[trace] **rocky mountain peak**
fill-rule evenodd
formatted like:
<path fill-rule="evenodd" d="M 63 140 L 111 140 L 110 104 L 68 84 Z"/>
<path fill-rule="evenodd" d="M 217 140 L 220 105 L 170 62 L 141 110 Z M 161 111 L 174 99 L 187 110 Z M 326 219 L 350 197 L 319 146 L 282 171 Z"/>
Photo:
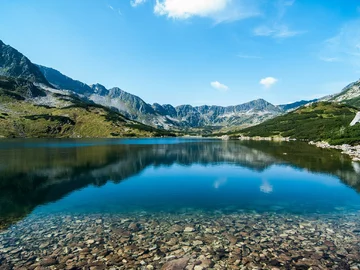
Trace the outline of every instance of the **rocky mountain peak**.
<path fill-rule="evenodd" d="M 96 95 L 104 96 L 109 94 L 109 90 L 105 88 L 106 87 L 98 83 L 96 84 L 94 84 L 90 86 L 93 91 L 93 94 L 98 94 Z"/>
<path fill-rule="evenodd" d="M 3 43 L 4 42 L 0 41 L 0 75 L 8 77 L 19 78 L 25 79 L 33 82 L 40 83 L 45 85 L 50 86 L 50 84 L 36 65 L 33 64 L 29 59 L 12 47 Z"/>

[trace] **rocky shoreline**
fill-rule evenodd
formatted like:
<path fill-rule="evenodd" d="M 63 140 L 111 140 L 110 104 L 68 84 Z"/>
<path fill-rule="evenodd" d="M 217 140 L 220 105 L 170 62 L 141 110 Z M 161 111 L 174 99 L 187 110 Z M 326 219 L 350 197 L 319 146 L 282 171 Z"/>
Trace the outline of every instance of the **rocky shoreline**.
<path fill-rule="evenodd" d="M 310 141 L 309 144 L 320 148 L 327 149 L 332 149 L 341 150 L 343 155 L 344 154 L 349 155 L 352 159 L 354 161 L 360 161 L 360 145 L 355 146 L 347 145 L 349 144 L 337 145 L 331 145 L 328 143 L 324 141 L 316 142 Z M 292 139 L 288 137 L 274 136 L 276 137 L 262 137 L 258 136 L 252 137 L 245 136 L 241 136 L 237 138 L 237 139 L 245 141 L 253 140 L 254 141 L 264 141 L 285 142 L 296 141 L 296 139 Z M 226 135 L 223 136 L 219 139 L 226 140 L 224 141 L 229 140 L 232 138 L 230 136 Z"/>
<path fill-rule="evenodd" d="M 289 137 L 283 137 L 279 136 L 267 137 L 256 136 L 252 137 L 246 136 L 238 136 L 240 137 L 236 137 L 236 139 L 246 141 L 272 141 L 276 142 L 289 141 L 296 141 L 296 139 L 292 139 Z M 225 141 L 228 140 L 233 139 L 235 138 L 228 135 L 224 135 L 220 137 L 215 137 L 213 138 L 220 139 Z"/>
<path fill-rule="evenodd" d="M 146 269 L 161 269 L 165 270 L 176 269 L 269 269 L 273 270 L 280 269 L 360 269 L 360 216 L 358 212 L 350 213 L 318 214 L 301 215 L 270 213 L 205 214 L 201 212 L 174 214 L 160 212 L 158 213 L 116 214 L 61 214 L 45 216 L 32 216 L 5 231 L 0 233 L 0 269 Z"/>
<path fill-rule="evenodd" d="M 329 143 L 325 142 L 316 142 L 310 141 L 309 143 L 310 145 L 314 145 L 317 147 L 327 149 L 334 149 L 341 150 L 343 154 L 349 155 L 352 159 L 354 161 L 360 161 L 360 145 L 355 146 L 347 145 L 349 144 L 337 145 L 330 145 Z"/>

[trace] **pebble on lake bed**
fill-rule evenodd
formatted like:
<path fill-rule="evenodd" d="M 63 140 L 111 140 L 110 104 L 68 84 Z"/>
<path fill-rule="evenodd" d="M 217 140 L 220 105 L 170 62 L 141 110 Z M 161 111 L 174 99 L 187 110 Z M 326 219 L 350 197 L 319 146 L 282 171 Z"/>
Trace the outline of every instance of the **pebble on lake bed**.
<path fill-rule="evenodd" d="M 0 269 L 137 269 L 149 270 L 154 269 L 173 270 L 178 269 L 193 270 L 211 269 L 360 269 L 360 213 L 346 214 L 341 213 L 296 215 L 273 213 L 240 213 L 228 214 L 218 213 L 208 214 L 191 212 L 179 214 L 158 213 L 126 214 L 93 214 L 38 216 L 34 215 L 0 233 Z"/>

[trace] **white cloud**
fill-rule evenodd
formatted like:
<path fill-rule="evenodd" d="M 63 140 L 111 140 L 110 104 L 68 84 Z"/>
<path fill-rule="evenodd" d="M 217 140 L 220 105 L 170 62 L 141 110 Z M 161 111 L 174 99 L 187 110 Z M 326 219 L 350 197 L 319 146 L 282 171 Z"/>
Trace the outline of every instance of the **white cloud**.
<path fill-rule="evenodd" d="M 262 184 L 260 187 L 260 191 L 264 193 L 269 194 L 273 192 L 273 186 L 269 184 L 269 182 L 265 179 L 263 179 Z"/>
<path fill-rule="evenodd" d="M 225 21 L 231 21 L 238 20 L 260 15 L 257 5 L 254 0 L 157 0 L 154 9 L 154 13 L 158 15 L 167 16 L 168 18 L 179 19 L 187 19 L 194 16 L 211 18 L 218 23 Z"/>
<path fill-rule="evenodd" d="M 274 85 L 274 84 L 278 82 L 278 79 L 277 79 L 273 77 L 267 77 L 265 78 L 264 78 L 260 80 L 260 84 L 264 86 L 265 88 L 269 88 Z"/>
<path fill-rule="evenodd" d="M 131 0 L 130 3 L 132 7 L 136 7 L 146 2 L 148 0 Z"/>
<path fill-rule="evenodd" d="M 220 83 L 221 82 L 216 81 L 215 82 L 211 82 L 211 86 L 216 89 L 222 91 L 226 91 L 230 88 L 229 87 L 225 85 Z"/>
<path fill-rule="evenodd" d="M 324 41 L 323 46 L 320 52 L 320 59 L 330 59 L 334 61 L 340 61 L 359 67 L 360 65 L 360 19 L 349 22 L 343 26 L 335 36 Z"/>

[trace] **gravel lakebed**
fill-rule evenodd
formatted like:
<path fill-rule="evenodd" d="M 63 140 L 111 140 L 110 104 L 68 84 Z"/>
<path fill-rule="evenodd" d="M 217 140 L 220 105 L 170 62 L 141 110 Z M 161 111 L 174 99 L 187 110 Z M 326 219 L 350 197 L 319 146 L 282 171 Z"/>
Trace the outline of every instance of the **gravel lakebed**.
<path fill-rule="evenodd" d="M 190 213 L 175 214 L 162 212 L 155 213 L 99 214 L 76 214 L 33 215 L 0 233 L 0 269 L 172 269 L 331 269 L 360 269 L 360 212 L 297 215 L 285 213 L 252 213 L 240 212 L 228 214 L 219 212 L 208 214 L 194 211 Z"/>

